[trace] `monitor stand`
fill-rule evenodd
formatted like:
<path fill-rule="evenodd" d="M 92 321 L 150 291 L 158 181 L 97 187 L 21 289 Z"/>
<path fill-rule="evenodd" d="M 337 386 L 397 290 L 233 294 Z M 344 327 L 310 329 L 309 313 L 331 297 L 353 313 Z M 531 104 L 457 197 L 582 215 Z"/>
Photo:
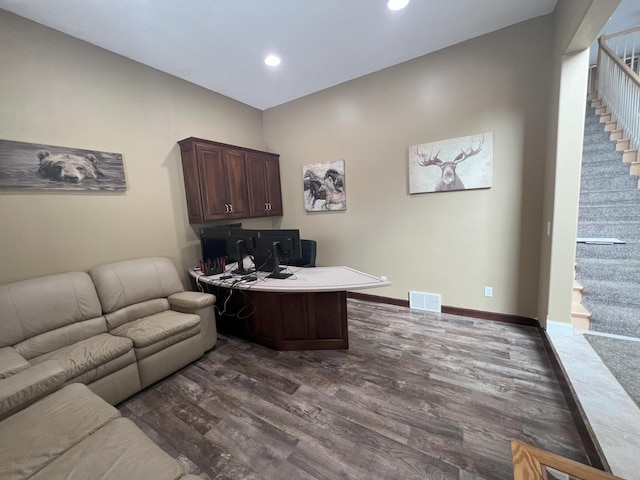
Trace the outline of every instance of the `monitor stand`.
<path fill-rule="evenodd" d="M 256 272 L 254 269 L 248 269 L 244 268 L 244 260 L 246 248 L 244 240 L 238 240 L 236 244 L 236 258 L 238 259 L 237 268 L 230 273 L 241 275 L 244 275 Z"/>
<path fill-rule="evenodd" d="M 290 273 L 283 273 L 284 268 L 279 266 L 281 258 L 281 247 L 280 242 L 275 241 L 277 242 L 273 242 L 272 254 L 274 261 L 274 267 L 272 273 L 267 276 L 267 278 L 285 279 L 293 275 Z"/>
<path fill-rule="evenodd" d="M 268 275 L 267 278 L 285 279 L 293 275 L 292 273 L 288 273 L 280 272 L 280 271 L 276 273 L 275 272 Z"/>

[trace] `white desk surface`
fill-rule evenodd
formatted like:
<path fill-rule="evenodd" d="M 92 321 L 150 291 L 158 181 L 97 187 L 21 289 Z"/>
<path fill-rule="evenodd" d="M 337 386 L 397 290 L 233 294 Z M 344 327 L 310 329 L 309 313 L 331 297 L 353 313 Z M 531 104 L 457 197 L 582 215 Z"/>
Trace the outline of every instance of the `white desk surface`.
<path fill-rule="evenodd" d="M 205 276 L 197 268 L 189 270 L 190 275 L 201 282 L 228 288 L 236 288 L 267 292 L 311 292 L 356 290 L 391 286 L 391 282 L 382 280 L 378 277 L 361 272 L 345 266 L 335 266 L 333 267 L 314 267 L 310 268 L 294 267 L 288 267 L 283 271 L 294 274 L 286 279 L 278 279 L 266 278 L 268 272 L 257 272 L 258 281 L 249 282 L 240 282 L 240 275 L 226 280 L 219 280 L 221 275 Z M 227 266 L 227 273 L 237 267 L 235 263 Z"/>

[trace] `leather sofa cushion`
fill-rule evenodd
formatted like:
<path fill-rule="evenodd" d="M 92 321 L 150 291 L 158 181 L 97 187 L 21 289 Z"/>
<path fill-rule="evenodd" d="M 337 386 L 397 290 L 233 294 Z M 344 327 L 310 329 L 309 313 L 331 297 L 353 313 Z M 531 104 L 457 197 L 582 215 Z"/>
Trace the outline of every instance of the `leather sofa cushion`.
<path fill-rule="evenodd" d="M 109 331 L 118 327 L 125 323 L 156 314 L 170 309 L 169 301 L 165 298 L 157 298 L 125 307 L 111 313 L 106 314 L 105 317 Z"/>
<path fill-rule="evenodd" d="M 0 462 L 3 480 L 25 479 L 32 475 L 73 446 L 83 440 L 109 422 L 121 416 L 116 409 L 94 394 L 83 384 L 71 384 L 55 392 L 23 410 L 0 422 Z"/>
<path fill-rule="evenodd" d="M 138 360 L 153 353 L 185 339 L 200 333 L 200 316 L 193 314 L 186 314 L 169 310 L 164 312 L 127 323 L 111 331 L 110 334 L 126 337 L 132 340 Z M 141 357 L 139 349 L 145 350 Z"/>
<path fill-rule="evenodd" d="M 215 303 L 216 298 L 213 294 L 189 291 L 183 291 L 172 295 L 167 299 L 172 307 L 178 307 L 175 309 L 182 311 L 193 311 L 211 306 Z"/>
<path fill-rule="evenodd" d="M 49 360 L 21 371 L 5 379 L 0 380 L 0 420 L 24 408 L 30 404 L 50 393 L 62 387 L 65 382 L 64 371 L 60 363 L 54 360 Z"/>
<path fill-rule="evenodd" d="M 181 466 L 154 443 L 127 418 L 119 418 L 112 421 L 83 441 L 72 448 L 34 475 L 31 479 L 51 479 L 84 480 L 88 478 L 98 478 L 102 480 L 140 479 L 173 480 L 180 478 L 183 473 Z"/>
<path fill-rule="evenodd" d="M 0 379 L 6 378 L 16 373 L 29 367 L 29 364 L 26 359 L 22 356 L 12 347 L 0 348 Z"/>
<path fill-rule="evenodd" d="M 70 380 L 106 364 L 124 355 L 133 349 L 133 344 L 131 340 L 127 338 L 119 336 L 115 336 L 108 333 L 103 333 L 74 344 L 35 358 L 31 360 L 31 364 L 37 364 L 43 361 L 53 359 L 57 360 L 61 362 L 65 371 L 66 379 Z M 102 374 L 112 373 L 109 371 L 103 371 Z"/>
<path fill-rule="evenodd" d="M 81 321 L 34 336 L 15 345 L 14 348 L 27 359 L 31 359 L 54 351 L 58 349 L 106 332 L 107 328 L 105 317 L 100 317 L 87 320 Z"/>
<path fill-rule="evenodd" d="M 39 334 L 77 322 L 102 316 L 102 309 L 93 282 L 86 272 L 71 272 L 62 274 L 46 276 L 0 286 L 0 340 L 0 347 L 13 345 Z"/>
<path fill-rule="evenodd" d="M 104 313 L 111 313 L 124 307 L 156 298 L 167 297 L 172 294 L 184 290 L 175 266 L 170 259 L 159 257 L 137 259 L 107 264 L 92 268 L 89 273 L 94 282 Z"/>

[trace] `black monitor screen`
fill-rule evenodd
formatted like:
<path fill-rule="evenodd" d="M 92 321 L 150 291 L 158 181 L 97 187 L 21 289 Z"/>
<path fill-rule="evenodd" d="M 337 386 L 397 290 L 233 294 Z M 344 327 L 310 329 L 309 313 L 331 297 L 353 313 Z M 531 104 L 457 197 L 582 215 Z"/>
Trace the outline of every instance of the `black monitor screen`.
<path fill-rule="evenodd" d="M 225 258 L 234 252 L 228 252 L 228 240 L 231 229 L 236 229 L 241 228 L 241 223 L 235 224 L 213 226 L 200 228 L 199 232 L 201 247 L 201 259 L 205 262 L 210 259 L 221 258 Z"/>
<path fill-rule="evenodd" d="M 301 257 L 300 237 L 299 230 L 290 229 L 290 230 L 283 229 L 281 230 L 260 230 L 255 255 L 255 260 L 256 269 L 262 271 L 275 272 L 277 264 L 286 265 L 290 259 Z"/>

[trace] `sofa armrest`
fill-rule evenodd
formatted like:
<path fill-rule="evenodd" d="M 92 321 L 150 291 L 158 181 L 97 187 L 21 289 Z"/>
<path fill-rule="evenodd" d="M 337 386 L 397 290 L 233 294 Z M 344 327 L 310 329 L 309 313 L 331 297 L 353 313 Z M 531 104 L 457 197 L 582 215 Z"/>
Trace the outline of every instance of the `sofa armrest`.
<path fill-rule="evenodd" d="M 183 312 L 195 313 L 198 310 L 211 306 L 215 303 L 216 298 L 214 295 L 206 293 L 189 291 L 181 291 L 173 294 L 167 297 L 172 309 Z"/>
<path fill-rule="evenodd" d="M 189 291 L 185 291 L 175 293 L 168 297 L 168 300 L 172 309 L 179 312 L 196 314 L 200 316 L 201 320 L 201 336 L 204 350 L 207 351 L 214 347 L 217 341 L 217 331 L 216 322 L 213 305 L 216 299 L 214 295 L 205 293 Z"/>
<path fill-rule="evenodd" d="M 0 420 L 9 416 L 61 387 L 65 381 L 65 373 L 62 364 L 56 360 L 48 360 L 43 362 L 22 370 L 7 378 L 0 380 Z"/>
<path fill-rule="evenodd" d="M 12 347 L 4 347 L 0 349 L 0 379 L 7 378 L 22 370 L 29 368 L 30 365 L 27 360 L 23 357 Z"/>

